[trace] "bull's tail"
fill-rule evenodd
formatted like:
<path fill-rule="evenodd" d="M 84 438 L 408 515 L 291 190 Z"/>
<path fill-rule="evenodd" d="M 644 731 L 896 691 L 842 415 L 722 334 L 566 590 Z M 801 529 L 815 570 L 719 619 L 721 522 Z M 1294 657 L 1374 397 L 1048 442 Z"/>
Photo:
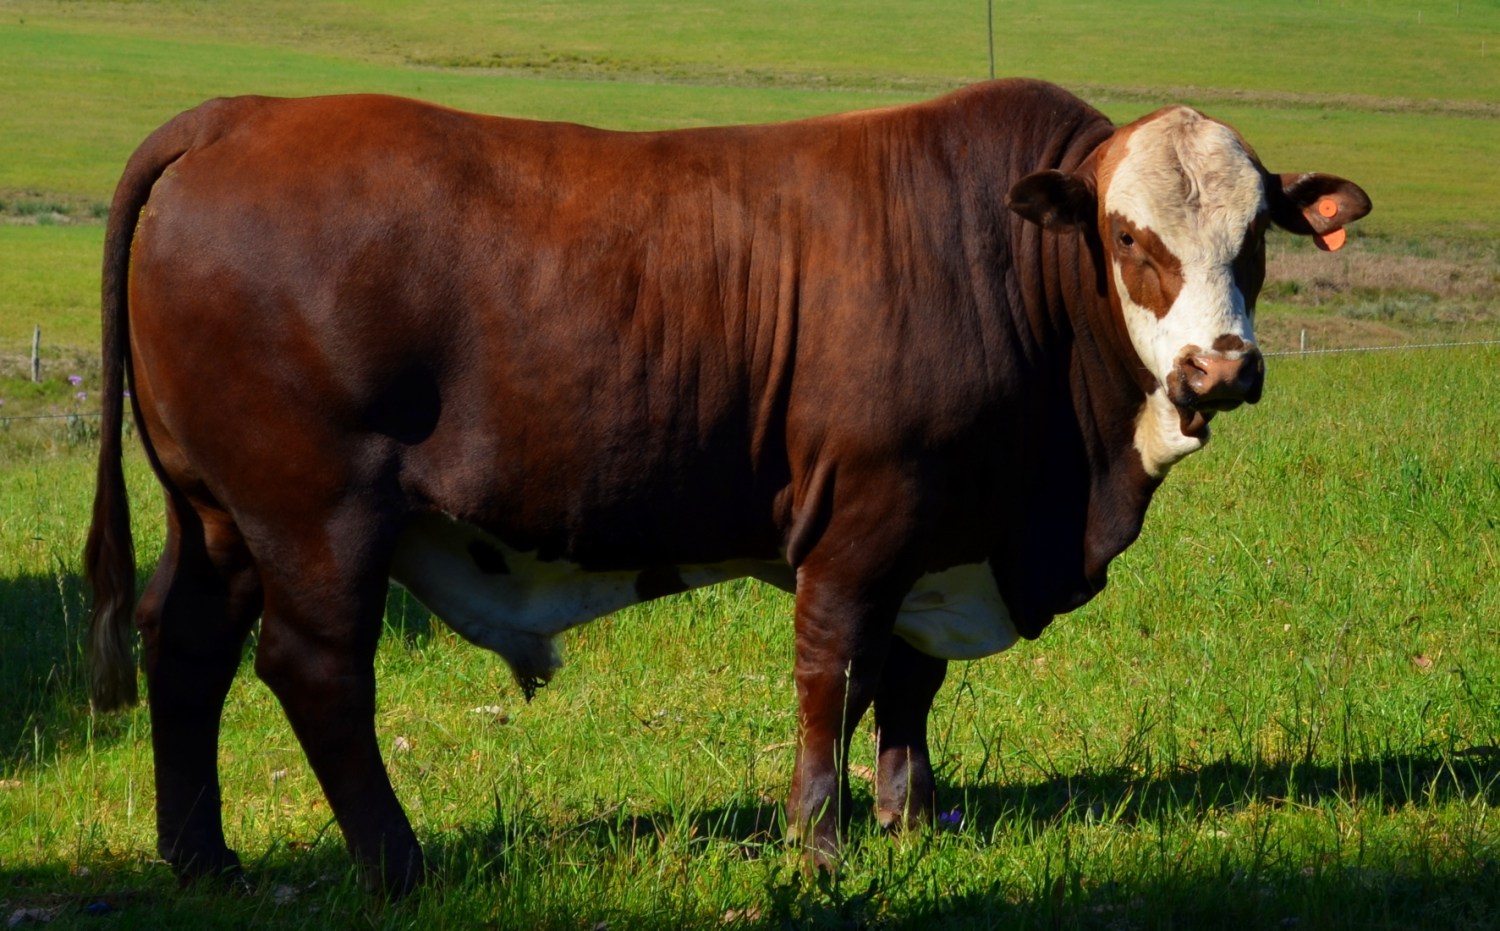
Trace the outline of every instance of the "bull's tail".
<path fill-rule="evenodd" d="M 147 139 L 131 158 L 113 196 L 106 233 L 102 274 L 102 402 L 99 458 L 92 521 L 84 554 L 85 570 L 92 584 L 94 599 L 85 649 L 91 702 L 97 711 L 112 711 L 135 703 L 138 697 L 131 631 L 135 592 L 135 562 L 127 494 L 121 458 L 126 378 L 130 369 L 128 326 L 128 273 L 133 239 L 138 220 L 156 180 L 191 144 L 198 122 L 190 112 L 168 123 Z"/>

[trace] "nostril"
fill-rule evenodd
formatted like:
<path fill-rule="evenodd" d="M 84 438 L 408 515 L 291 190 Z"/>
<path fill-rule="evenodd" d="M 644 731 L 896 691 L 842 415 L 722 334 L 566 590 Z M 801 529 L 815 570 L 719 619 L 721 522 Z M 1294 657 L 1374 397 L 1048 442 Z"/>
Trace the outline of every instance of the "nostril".
<path fill-rule="evenodd" d="M 1253 403 L 1259 400 L 1264 372 L 1264 361 L 1259 351 L 1253 347 L 1248 351 L 1228 357 L 1224 355 L 1196 352 L 1185 355 L 1179 364 L 1179 376 L 1191 397 L 1186 399 L 1191 406 L 1214 409 L 1227 409 L 1245 401 Z"/>
<path fill-rule="evenodd" d="M 1186 357 L 1187 370 L 1183 373 L 1188 385 L 1195 393 L 1202 395 L 1214 389 L 1222 381 L 1225 360 L 1220 357 L 1195 354 Z"/>

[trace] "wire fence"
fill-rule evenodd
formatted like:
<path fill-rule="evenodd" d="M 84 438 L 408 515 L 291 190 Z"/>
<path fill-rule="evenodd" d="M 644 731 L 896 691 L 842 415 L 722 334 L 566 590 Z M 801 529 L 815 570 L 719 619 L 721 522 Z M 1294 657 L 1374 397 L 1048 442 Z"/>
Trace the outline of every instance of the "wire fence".
<path fill-rule="evenodd" d="M 77 412 L 29 415 L 0 416 L 0 424 L 16 422 L 43 420 L 64 420 L 77 417 L 100 417 L 100 411 L 79 411 Z"/>
<path fill-rule="evenodd" d="M 1289 357 L 1371 352 L 1398 351 L 1407 351 L 1500 345 L 1500 339 L 1461 341 L 1416 344 L 1403 344 L 1384 346 L 1347 347 L 1318 349 L 1303 349 L 1266 352 L 1262 354 L 1267 357 Z"/>
<path fill-rule="evenodd" d="M 1380 346 L 1342 347 L 1336 348 L 1287 350 L 1264 352 L 1265 357 L 1288 358 L 1356 353 L 1411 351 L 1496 346 L 1500 346 L 1500 339 L 1458 341 Z M 100 416 L 99 411 L 75 411 L 74 412 L 7 416 L 0 416 L 0 427 L 15 422 L 50 420 L 65 420 L 81 418 L 96 418 Z"/>

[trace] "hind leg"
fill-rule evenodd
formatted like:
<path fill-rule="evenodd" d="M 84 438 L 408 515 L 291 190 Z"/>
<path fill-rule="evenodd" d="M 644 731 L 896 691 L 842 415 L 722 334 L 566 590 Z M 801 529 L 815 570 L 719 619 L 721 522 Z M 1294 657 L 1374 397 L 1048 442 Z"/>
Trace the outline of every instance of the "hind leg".
<path fill-rule="evenodd" d="M 208 508 L 195 509 L 177 495 L 169 501 L 166 549 L 136 612 L 142 637 L 152 734 L 157 802 L 158 852 L 182 878 L 237 871 L 240 862 L 224 841 L 216 757 L 222 706 L 240 661 L 245 638 L 260 609 L 260 591 L 256 571 L 240 533 L 224 512 Z"/>
<path fill-rule="evenodd" d="M 323 789 L 351 852 L 368 877 L 391 895 L 402 895 L 423 880 L 424 868 L 420 847 L 391 785 L 380 753 L 374 725 L 376 685 L 373 662 L 389 583 L 381 561 L 369 555 L 368 542 L 381 536 L 365 520 L 333 520 L 326 539 L 309 536 L 284 542 L 275 569 L 265 567 L 266 608 L 256 655 L 256 671 L 278 698 Z"/>

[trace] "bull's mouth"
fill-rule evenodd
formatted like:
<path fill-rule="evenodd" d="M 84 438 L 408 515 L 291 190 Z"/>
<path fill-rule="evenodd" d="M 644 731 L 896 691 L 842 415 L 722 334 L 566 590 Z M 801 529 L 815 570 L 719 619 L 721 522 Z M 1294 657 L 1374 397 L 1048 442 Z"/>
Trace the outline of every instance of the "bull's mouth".
<path fill-rule="evenodd" d="M 1208 440 L 1210 420 L 1218 413 L 1235 409 L 1243 403 L 1256 403 L 1260 399 L 1265 371 L 1263 355 L 1255 347 L 1236 336 L 1217 339 L 1211 352 L 1194 345 L 1185 347 L 1164 380 L 1167 395 L 1179 414 L 1181 434 L 1204 443 Z"/>
<path fill-rule="evenodd" d="M 1241 400 L 1230 397 L 1222 397 L 1212 400 L 1205 400 L 1191 396 L 1186 400 L 1173 400 L 1173 406 L 1178 409 L 1178 416 L 1182 422 L 1182 435 L 1208 443 L 1209 435 L 1209 421 L 1214 420 L 1214 415 L 1222 411 L 1231 411 L 1241 405 Z"/>
<path fill-rule="evenodd" d="M 1206 442 L 1208 438 L 1209 423 L 1216 412 L 1211 410 L 1202 410 L 1178 405 L 1181 433 L 1185 436 Z"/>

